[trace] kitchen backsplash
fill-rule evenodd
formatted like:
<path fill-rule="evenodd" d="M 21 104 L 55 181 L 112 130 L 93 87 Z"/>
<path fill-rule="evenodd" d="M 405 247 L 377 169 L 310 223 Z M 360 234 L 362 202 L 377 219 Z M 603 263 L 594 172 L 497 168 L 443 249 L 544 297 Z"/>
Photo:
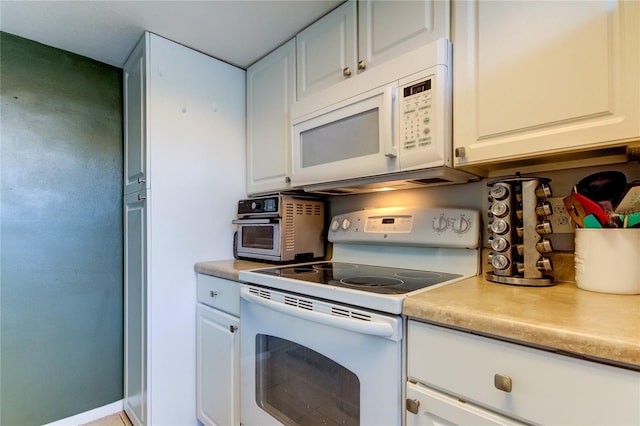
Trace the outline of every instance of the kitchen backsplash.
<path fill-rule="evenodd" d="M 334 196 L 329 198 L 329 217 L 353 210 L 397 206 L 471 208 L 481 210 L 483 221 L 483 246 L 488 247 L 488 234 L 486 230 L 486 224 L 488 220 L 487 212 L 489 207 L 487 182 L 500 178 L 496 177 L 464 184 L 430 187 L 416 189 L 341 196 Z M 533 175 L 551 179 L 550 184 L 554 197 L 564 197 L 569 195 L 574 185 L 584 177 L 599 171 L 610 170 L 618 170 L 624 173 L 629 181 L 640 179 L 640 168 L 637 161 L 627 163 L 571 169 L 538 173 Z M 555 264 L 556 257 L 560 258 L 563 252 L 574 252 L 574 234 L 550 234 L 550 238 L 554 249 L 554 268 L 564 268 Z M 572 261 L 569 270 L 573 271 Z M 566 280 L 570 281 L 574 278 L 570 277 Z M 557 271 L 554 275 L 561 274 Z"/>

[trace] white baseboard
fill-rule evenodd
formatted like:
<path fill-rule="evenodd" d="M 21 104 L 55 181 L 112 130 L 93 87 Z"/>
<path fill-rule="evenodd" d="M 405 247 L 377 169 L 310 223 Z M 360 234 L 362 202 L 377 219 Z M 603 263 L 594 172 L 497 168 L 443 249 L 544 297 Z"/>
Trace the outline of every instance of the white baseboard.
<path fill-rule="evenodd" d="M 101 407 L 100 407 L 66 418 L 44 425 L 45 426 L 79 426 L 99 419 L 107 416 L 121 412 L 124 410 L 124 406 L 123 399 Z"/>

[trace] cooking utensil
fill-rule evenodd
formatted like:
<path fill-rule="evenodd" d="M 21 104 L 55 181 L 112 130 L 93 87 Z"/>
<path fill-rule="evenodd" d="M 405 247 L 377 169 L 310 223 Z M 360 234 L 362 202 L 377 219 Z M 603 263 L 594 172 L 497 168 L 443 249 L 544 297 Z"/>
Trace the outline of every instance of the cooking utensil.
<path fill-rule="evenodd" d="M 622 196 L 622 200 L 615 206 L 615 212 L 621 214 L 628 214 L 640 212 L 640 181 L 634 181 L 629 183 Z"/>
<path fill-rule="evenodd" d="M 579 227 L 585 227 L 585 218 L 589 215 L 593 215 L 601 225 L 606 227 L 610 225 L 610 217 L 599 204 L 578 193 L 575 192 L 564 198 L 563 202 L 570 216 Z"/>
<path fill-rule="evenodd" d="M 627 182 L 624 173 L 617 171 L 602 171 L 590 175 L 584 178 L 576 185 L 575 192 L 599 204 L 606 212 L 612 212 L 614 208 L 620 201 L 625 191 Z"/>

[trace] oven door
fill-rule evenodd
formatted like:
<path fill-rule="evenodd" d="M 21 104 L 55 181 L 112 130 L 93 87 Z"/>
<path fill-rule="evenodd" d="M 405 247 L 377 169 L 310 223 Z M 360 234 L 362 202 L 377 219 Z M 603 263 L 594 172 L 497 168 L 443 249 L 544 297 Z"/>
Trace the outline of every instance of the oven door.
<path fill-rule="evenodd" d="M 241 289 L 241 423 L 246 426 L 332 424 L 349 425 L 401 425 L 402 385 L 402 317 L 388 316 L 264 288 L 242 284 Z"/>
<path fill-rule="evenodd" d="M 237 255 L 243 257 L 279 261 L 281 260 L 280 239 L 280 224 L 279 219 L 268 219 L 244 219 L 234 220 L 233 223 L 238 225 L 237 250 Z"/>

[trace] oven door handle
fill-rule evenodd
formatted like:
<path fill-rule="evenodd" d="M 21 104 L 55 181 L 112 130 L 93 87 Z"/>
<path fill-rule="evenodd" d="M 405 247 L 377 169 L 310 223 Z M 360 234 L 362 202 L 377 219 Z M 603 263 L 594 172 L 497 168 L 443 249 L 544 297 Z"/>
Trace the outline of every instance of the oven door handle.
<path fill-rule="evenodd" d="M 324 313 L 288 305 L 270 300 L 253 294 L 247 288 L 240 288 L 240 297 L 250 303 L 255 303 L 268 309 L 276 311 L 292 316 L 318 323 L 352 331 L 359 333 L 389 338 L 396 338 L 394 329 L 391 324 L 381 321 L 368 321 L 346 317 L 336 316 Z"/>

